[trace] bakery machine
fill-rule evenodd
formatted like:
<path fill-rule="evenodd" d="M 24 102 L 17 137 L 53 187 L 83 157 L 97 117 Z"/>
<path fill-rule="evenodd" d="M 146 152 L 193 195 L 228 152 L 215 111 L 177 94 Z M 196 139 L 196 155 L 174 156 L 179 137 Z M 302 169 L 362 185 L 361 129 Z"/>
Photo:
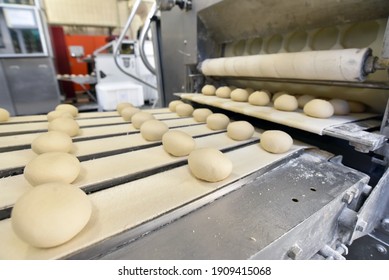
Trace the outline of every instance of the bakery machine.
<path fill-rule="evenodd" d="M 1 92 L 0 97 L 0 106 L 5 108 L 13 115 L 25 115 L 43 113 L 49 112 L 53 106 L 60 103 L 60 95 L 53 60 L 53 54 L 46 19 L 39 0 L 34 1 L 17 1 L 17 4 L 12 4 L 16 1 L 0 1 L 0 88 Z"/>
<path fill-rule="evenodd" d="M 160 78 L 166 104 L 179 96 L 196 107 L 208 107 L 213 110 L 220 111 L 234 118 L 248 120 L 264 129 L 281 129 L 290 133 L 294 138 L 318 147 L 320 152 L 331 152 L 327 163 L 344 165 L 360 171 L 369 176 L 369 182 L 355 193 L 351 188 L 343 199 L 348 205 L 339 212 L 333 212 L 330 220 L 323 219 L 318 230 L 325 234 L 326 228 L 338 228 L 338 233 L 330 238 L 337 241 L 324 246 L 314 254 L 310 243 L 302 249 L 301 242 L 314 231 L 315 226 L 302 230 L 297 234 L 292 231 L 264 247 L 254 256 L 282 258 L 291 255 L 295 249 L 306 258 L 329 257 L 339 258 L 338 251 L 345 256 L 352 243 L 348 258 L 388 258 L 388 223 L 387 148 L 388 81 L 389 35 L 388 19 L 389 5 L 386 1 L 205 1 L 192 1 L 160 1 L 161 12 L 159 30 L 160 62 Z M 325 98 L 337 98 L 362 102 L 367 105 L 372 115 L 346 120 L 326 126 L 319 132 L 305 126 L 305 121 L 297 115 L 296 122 L 288 121 L 288 113 L 283 116 L 263 114 L 245 108 L 239 104 L 212 97 L 208 98 L 199 94 L 176 94 L 181 92 L 200 93 L 204 84 L 212 84 L 217 87 L 228 85 L 244 88 L 265 89 L 273 93 L 283 91 L 298 94 L 308 94 Z M 353 221 L 352 230 L 343 224 L 345 215 Z M 254 216 L 258 219 L 260 212 L 247 214 L 240 219 Z M 201 214 L 193 215 L 192 222 L 197 222 Z M 148 239 L 160 244 L 156 235 Z M 274 184 L 282 184 L 281 174 Z M 292 187 L 288 181 L 284 181 L 284 188 Z M 289 170 L 297 177 L 300 170 Z M 182 229 L 184 222 L 176 227 Z M 330 172 L 325 177 L 331 177 Z"/>
<path fill-rule="evenodd" d="M 35 248 L 22 241 L 13 233 L 10 218 L 13 205 L 22 194 L 31 189 L 22 174 L 24 165 L 35 156 L 29 147 L 34 138 L 48 129 L 45 115 L 15 117 L 0 125 L 0 154 L 9 160 L 0 163 L 0 259 L 277 259 L 288 260 L 311 259 L 388 259 L 389 193 L 387 163 L 388 49 L 388 27 L 389 3 L 385 1 L 324 1 L 250 1 L 215 1 L 158 1 L 150 23 L 154 38 L 158 87 L 162 108 L 144 109 L 168 125 L 170 130 L 181 130 L 193 136 L 197 147 L 213 147 L 222 151 L 233 163 L 233 172 L 225 180 L 213 183 L 198 180 L 190 173 L 186 157 L 172 157 L 164 151 L 160 141 L 150 142 L 143 139 L 139 132 L 115 112 L 80 113 L 76 119 L 82 132 L 73 138 L 74 152 L 81 162 L 81 175 L 72 183 L 86 192 L 93 206 L 91 219 L 82 231 L 71 240 L 57 247 L 45 249 Z M 268 106 L 263 108 L 199 93 L 204 84 L 222 85 L 314 95 L 323 98 L 341 98 L 364 103 L 369 111 L 319 120 L 305 116 L 300 112 L 280 112 Z M 182 117 L 164 107 L 177 98 L 198 108 L 206 107 L 229 116 L 231 120 L 247 120 L 256 127 L 253 137 L 243 142 L 229 139 L 225 130 L 214 131 L 190 117 Z M 294 140 L 292 148 L 285 154 L 272 154 L 265 151 L 259 145 L 262 132 L 270 129 L 280 129 L 290 134 Z M 264 60 L 267 67 L 261 68 Z"/>

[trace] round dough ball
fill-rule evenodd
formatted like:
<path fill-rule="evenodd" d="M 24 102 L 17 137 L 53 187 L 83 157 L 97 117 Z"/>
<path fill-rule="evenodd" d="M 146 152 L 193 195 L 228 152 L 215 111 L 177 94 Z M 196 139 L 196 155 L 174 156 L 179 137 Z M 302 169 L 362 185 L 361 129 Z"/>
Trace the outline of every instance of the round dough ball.
<path fill-rule="evenodd" d="M 249 97 L 248 101 L 251 105 L 260 106 L 264 106 L 270 103 L 270 100 L 269 93 L 268 93 L 264 91 L 254 91 Z"/>
<path fill-rule="evenodd" d="M 230 97 L 233 101 L 242 102 L 247 102 L 250 94 L 249 93 L 247 90 L 239 88 L 233 90 Z"/>
<path fill-rule="evenodd" d="M 227 129 L 227 134 L 231 139 L 239 141 L 250 139 L 253 136 L 254 132 L 254 128 L 249 122 L 245 121 L 236 121 L 228 124 Z"/>
<path fill-rule="evenodd" d="M 180 104 L 184 104 L 184 102 L 180 100 L 173 100 L 175 101 L 171 101 L 169 104 L 169 106 L 168 106 L 170 111 L 172 112 L 176 112 L 176 106 Z"/>
<path fill-rule="evenodd" d="M 73 119 L 74 118 L 72 114 L 70 112 L 63 110 L 56 110 L 52 111 L 47 114 L 47 118 L 49 122 L 57 118 L 63 117 L 65 118 L 69 118 Z"/>
<path fill-rule="evenodd" d="M 284 94 L 275 99 L 274 104 L 274 108 L 278 109 L 276 110 L 289 111 L 295 111 L 298 107 L 297 99 L 293 96 L 288 94 Z"/>
<path fill-rule="evenodd" d="M 76 117 L 78 114 L 78 108 L 70 104 L 61 104 L 59 105 L 54 109 L 60 111 L 64 111 L 68 112 L 74 117 Z"/>
<path fill-rule="evenodd" d="M 327 118 L 331 117 L 334 113 L 334 108 L 331 103 L 325 100 L 321 99 L 313 99 L 306 104 L 303 109 L 304 113 L 309 116 L 317 118 Z"/>
<path fill-rule="evenodd" d="M 211 85 L 205 85 L 201 90 L 202 94 L 207 95 L 215 95 L 216 90 L 215 86 Z"/>
<path fill-rule="evenodd" d="M 222 86 L 217 89 L 215 93 L 216 95 L 217 96 L 221 98 L 230 98 L 231 92 L 231 91 L 230 87 L 226 86 Z"/>
<path fill-rule="evenodd" d="M 13 230 L 18 237 L 27 243 L 35 247 L 42 248 L 48 248 L 60 245 L 68 241 L 74 237 L 83 229 L 90 219 L 92 211 L 92 205 L 87 195 L 79 188 L 68 184 L 57 182 L 53 182 L 40 185 L 27 192 L 18 199 L 14 205 L 11 214 L 11 223 Z"/>
<path fill-rule="evenodd" d="M 263 133 L 260 138 L 260 145 L 264 150 L 269 152 L 272 153 L 278 154 L 287 152 L 292 146 L 293 144 L 293 140 L 290 136 L 290 135 L 282 131 L 278 130 L 268 130 Z"/>
<path fill-rule="evenodd" d="M 194 150 L 196 145 L 194 140 L 193 137 L 184 132 L 177 130 L 172 130 L 174 131 L 169 131 L 164 134 L 162 138 L 162 142 L 164 150 L 168 153 L 174 156 L 178 157 L 187 155 Z"/>
<path fill-rule="evenodd" d="M 133 107 L 133 104 L 128 102 L 122 102 L 118 104 L 117 103 L 116 109 L 119 114 L 120 116 L 122 111 L 122 110 L 127 107 Z"/>
<path fill-rule="evenodd" d="M 189 168 L 193 175 L 199 179 L 209 182 L 217 182 L 222 180 L 226 178 L 231 174 L 233 166 L 231 160 L 220 151 L 214 148 L 201 148 L 193 151 L 189 154 L 188 159 L 188 164 Z"/>
<path fill-rule="evenodd" d="M 51 182 L 56 182 L 71 183 L 76 180 L 81 170 L 81 166 L 79 160 L 73 155 L 67 153 L 59 152 L 50 152 L 48 153 L 44 153 L 39 155 L 28 163 L 25 167 L 24 172 L 24 176 L 29 183 L 33 186 Z"/>
<path fill-rule="evenodd" d="M 219 130 L 226 129 L 230 121 L 230 119 L 225 115 L 221 113 L 216 113 L 209 115 L 206 120 L 206 123 L 207 127 L 213 130 Z"/>
<path fill-rule="evenodd" d="M 141 111 L 140 109 L 135 107 L 127 106 L 121 110 L 121 115 L 124 121 L 131 121 L 133 115 Z"/>
<path fill-rule="evenodd" d="M 206 122 L 207 117 L 213 113 L 210 109 L 204 108 L 198 108 L 200 109 L 195 109 L 192 114 L 194 119 L 198 122 Z"/>
<path fill-rule="evenodd" d="M 132 124 L 136 129 L 140 129 L 141 125 L 146 121 L 155 119 L 155 118 L 152 114 L 147 112 L 141 112 L 143 111 L 136 113 L 131 117 Z"/>
<path fill-rule="evenodd" d="M 301 109 L 303 109 L 305 105 L 305 104 L 314 99 L 315 99 L 315 97 L 311 95 L 302 95 L 297 98 L 298 106 Z"/>
<path fill-rule="evenodd" d="M 356 101 L 348 101 L 351 114 L 352 113 L 362 113 L 366 111 L 366 105 L 360 102 Z"/>
<path fill-rule="evenodd" d="M 73 119 L 64 117 L 60 117 L 51 121 L 48 126 L 48 130 L 51 131 L 61 131 L 66 133 L 70 136 L 72 137 L 78 135 L 80 129 L 78 123 Z"/>
<path fill-rule="evenodd" d="M 282 91 L 280 92 L 275 93 L 272 97 L 272 101 L 274 102 L 277 98 L 285 94 L 286 94 L 288 93 Z"/>
<path fill-rule="evenodd" d="M 152 141 L 159 141 L 161 140 L 163 135 L 169 130 L 169 128 L 164 122 L 157 120 L 147 120 L 142 124 L 140 128 L 140 132 L 142 136 L 145 140 Z"/>
<path fill-rule="evenodd" d="M 331 99 L 329 101 L 333 107 L 334 109 L 334 115 L 345 115 L 349 114 L 350 111 L 350 107 L 348 102 L 344 100 L 340 99 Z"/>
<path fill-rule="evenodd" d="M 2 108 L 0 108 L 0 122 L 4 122 L 9 120 L 10 114 L 6 109 Z"/>
<path fill-rule="evenodd" d="M 189 105 L 191 104 L 186 104 L 184 103 L 182 104 L 178 104 L 176 107 L 176 113 L 181 117 L 187 117 L 192 116 L 192 114 L 194 110 L 193 106 Z"/>
<path fill-rule="evenodd" d="M 32 141 L 31 148 L 36 154 L 40 154 L 50 152 L 62 152 L 66 153 L 70 152 L 73 146 L 72 139 L 69 135 L 64 132 L 60 131 L 50 131 L 40 135 Z"/>

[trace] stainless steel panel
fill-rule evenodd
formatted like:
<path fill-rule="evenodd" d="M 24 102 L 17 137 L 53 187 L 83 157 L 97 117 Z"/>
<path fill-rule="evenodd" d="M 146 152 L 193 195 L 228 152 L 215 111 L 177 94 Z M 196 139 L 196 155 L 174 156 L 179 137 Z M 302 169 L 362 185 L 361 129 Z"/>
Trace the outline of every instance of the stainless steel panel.
<path fill-rule="evenodd" d="M 205 32 L 199 37 L 198 32 L 199 26 L 203 30 L 197 16 L 199 11 L 216 3 L 220 2 L 220 0 L 214 0 L 210 1 L 202 0 L 194 0 L 191 11 L 182 11 L 177 6 L 169 11 L 161 12 L 161 39 L 160 46 L 162 70 L 163 81 L 164 103 L 165 107 L 171 101 L 176 99 L 172 93 L 187 91 L 187 77 L 190 71 L 190 66 L 198 63 L 198 44 L 198 40 L 211 42 L 212 40 Z"/>
<path fill-rule="evenodd" d="M 3 59 L 2 63 L 10 92 L 12 97 L 15 109 L 15 114 L 20 115 L 46 113 L 52 110 L 60 103 L 59 94 L 58 83 L 56 79 L 52 59 L 47 57 L 45 58 L 25 58 Z"/>
<path fill-rule="evenodd" d="M 296 30 L 330 26 L 347 23 L 387 17 L 389 13 L 389 1 L 383 0 L 296 0 L 292 1 L 276 0 L 247 0 L 243 1 L 225 0 L 217 4 L 200 12 L 199 16 L 211 32 L 213 38 L 220 43 L 238 40 L 284 33 L 289 31 Z"/>
<path fill-rule="evenodd" d="M 0 107 L 4 108 L 9 111 L 11 115 L 15 115 L 15 109 L 13 105 L 12 99 L 9 90 L 7 82 L 3 68 L 1 61 L 0 62 Z"/>
<path fill-rule="evenodd" d="M 259 176 L 235 191 L 209 204 L 138 239 L 103 257 L 105 259 L 247 259 L 251 258 L 288 259 L 288 250 L 297 242 L 302 250 L 302 254 L 296 258 L 310 258 L 326 244 L 330 244 L 343 238 L 338 231 L 337 222 L 338 215 L 344 208 L 346 204 L 342 199 L 343 194 L 351 188 L 359 188 L 368 182 L 368 176 L 343 166 L 327 161 L 326 157 L 318 154 L 308 152 Z"/>

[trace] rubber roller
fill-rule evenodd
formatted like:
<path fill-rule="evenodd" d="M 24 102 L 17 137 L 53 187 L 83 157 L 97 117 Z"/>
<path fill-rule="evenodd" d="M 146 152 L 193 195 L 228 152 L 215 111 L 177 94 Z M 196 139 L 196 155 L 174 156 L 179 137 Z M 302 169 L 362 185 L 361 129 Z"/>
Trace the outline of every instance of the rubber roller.
<path fill-rule="evenodd" d="M 207 76 L 235 76 L 275 78 L 303 79 L 316 80 L 351 81 L 364 81 L 367 75 L 364 66 L 366 59 L 371 55 L 371 51 L 368 47 L 363 49 L 353 49 L 333 50 L 315 51 L 261 55 L 256 55 L 207 59 L 202 62 L 201 67 L 202 73 Z"/>

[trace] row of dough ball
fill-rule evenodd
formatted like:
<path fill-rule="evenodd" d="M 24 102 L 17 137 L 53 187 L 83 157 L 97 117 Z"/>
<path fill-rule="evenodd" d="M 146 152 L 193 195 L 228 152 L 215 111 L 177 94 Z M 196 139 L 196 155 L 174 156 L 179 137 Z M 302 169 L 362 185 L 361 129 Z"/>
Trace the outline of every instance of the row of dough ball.
<path fill-rule="evenodd" d="M 169 103 L 169 109 L 173 112 L 177 112 L 177 108 L 180 108 L 183 104 L 192 108 L 189 110 L 194 119 L 199 122 L 205 122 L 208 128 L 215 130 L 220 130 L 227 129 L 227 134 L 231 139 L 240 141 L 250 139 L 254 133 L 254 128 L 248 121 L 238 121 L 230 122 L 229 117 L 221 113 L 213 113 L 209 108 L 202 108 L 194 109 L 191 105 L 183 103 L 181 100 L 176 100 Z M 287 133 L 276 130 L 268 133 L 264 133 L 265 137 L 261 145 L 266 151 L 273 153 L 284 153 L 289 150 L 293 143 L 292 138 Z M 267 141 L 270 137 L 271 141 Z M 286 143 L 283 145 L 280 143 Z"/>
<path fill-rule="evenodd" d="M 72 137 L 78 134 L 79 130 L 79 125 L 73 118 L 78 115 L 78 110 L 75 106 L 68 104 L 60 104 L 53 111 L 48 114 L 49 125 L 48 126 L 48 132 L 41 134 L 32 141 L 31 148 L 38 156 L 31 160 L 24 168 L 24 176 L 29 183 L 33 186 L 51 182 L 58 181 L 71 184 L 79 175 L 81 167 L 78 159 L 71 152 L 73 149 L 73 144 Z M 56 116 L 50 119 L 49 115 Z"/>
<path fill-rule="evenodd" d="M 192 116 L 196 122 L 205 122 L 207 127 L 213 130 L 220 130 L 227 129 L 227 134 L 231 139 L 236 140 L 246 140 L 252 137 L 254 133 L 254 128 L 249 122 L 245 121 L 238 121 L 230 123 L 229 117 L 224 114 L 218 113 L 213 113 L 210 109 L 206 108 L 201 108 L 195 109 L 192 105 L 184 103 L 180 100 L 176 100 L 169 103 L 169 108 L 172 112 L 176 112 L 180 117 L 188 117 Z"/>
<path fill-rule="evenodd" d="M 238 121 L 230 122 L 230 119 L 226 115 L 219 113 L 214 113 L 210 110 L 206 108 L 198 108 L 200 109 L 191 110 L 193 118 L 197 121 L 202 122 L 206 122 L 207 127 L 213 130 L 218 130 L 227 129 L 227 135 L 234 140 L 246 140 L 252 137 L 254 133 L 254 128 L 248 121 Z M 192 171 L 195 175 L 197 177 L 207 181 L 211 181 L 211 175 L 206 172 L 212 169 L 218 170 L 219 167 L 221 171 L 216 173 L 221 175 L 217 176 L 221 181 L 229 175 L 224 177 L 220 174 L 230 174 L 233 166 L 219 153 L 210 151 L 208 156 L 206 150 L 193 154 L 192 160 L 190 156 L 187 163 L 194 171 Z M 280 131 L 273 130 L 271 131 L 266 131 L 261 137 L 260 146 L 266 151 L 272 153 L 285 153 L 293 146 L 293 140 L 287 133 Z M 176 112 L 180 115 L 177 111 L 183 105 L 192 106 L 179 100 L 176 100 L 169 103 L 169 108 L 172 112 Z M 181 139 L 180 142 L 174 143 L 174 147 L 180 145 Z M 212 158 L 205 163 L 204 162 L 204 158 Z M 222 162 L 218 165 L 216 162 Z M 210 166 L 201 166 L 206 164 Z"/>
<path fill-rule="evenodd" d="M 241 102 L 246 102 L 256 106 L 264 106 L 268 105 L 272 102 L 274 102 L 274 108 L 284 111 L 294 111 L 301 107 L 306 115 L 319 118 L 327 118 L 333 115 L 346 115 L 350 113 L 361 113 L 366 110 L 366 106 L 362 103 L 354 101 L 348 101 L 336 98 L 328 100 L 317 98 L 311 95 L 292 95 L 285 92 L 278 92 L 273 95 L 268 91 L 264 90 L 255 91 L 249 87 L 245 89 L 232 87 L 223 86 L 216 89 L 213 85 L 205 85 L 202 89 L 202 93 L 205 95 L 215 95 L 221 98 L 229 98 L 234 101 Z M 304 109 L 307 103 L 309 103 L 308 109 Z"/>
<path fill-rule="evenodd" d="M 80 128 L 77 122 L 74 118 L 78 117 L 78 108 L 70 104 L 60 104 L 52 111 L 47 114 L 47 118 L 49 122 L 48 127 L 48 131 L 61 131 L 67 134 L 71 137 L 77 136 L 80 132 Z"/>
<path fill-rule="evenodd" d="M 161 140 L 163 149 L 171 156 L 178 157 L 188 156 L 188 166 L 192 174 L 197 178 L 205 181 L 212 182 L 220 181 L 229 176 L 232 170 L 232 162 L 220 151 L 214 148 L 196 148 L 196 142 L 192 136 L 180 130 L 174 130 L 170 131 L 167 125 L 163 122 L 155 119 L 153 115 L 147 112 L 143 112 L 128 103 L 126 104 L 119 104 L 117 108 L 118 113 L 127 121 L 131 121 L 134 128 L 139 129 L 142 136 L 145 140 L 152 141 L 157 141 Z M 203 158 L 207 158 L 206 162 Z"/>
<path fill-rule="evenodd" d="M 188 157 L 188 165 L 194 176 L 205 181 L 212 182 L 220 181 L 225 179 L 232 173 L 233 165 L 232 161 L 227 156 L 217 149 L 211 148 L 201 148 L 192 151 Z M 293 144 L 293 139 L 286 133 L 282 131 L 270 130 L 265 132 L 261 135 L 260 146 L 266 151 L 273 153 L 284 153 L 288 151 Z"/>
<path fill-rule="evenodd" d="M 179 116 L 184 117 L 193 116 L 194 119 L 199 122 L 206 122 L 208 128 L 215 130 L 227 129 L 227 135 L 234 140 L 245 140 L 251 138 L 254 132 L 254 128 L 250 123 L 242 121 L 230 123 L 230 119 L 226 115 L 218 113 L 213 114 L 211 110 L 205 108 L 195 109 L 190 105 L 182 102 L 182 104 L 177 104 L 178 110 L 175 106 L 174 108 Z M 128 106 L 120 111 L 120 113 L 126 121 L 131 121 L 134 128 L 139 129 L 141 134 L 145 140 L 152 141 L 157 141 L 162 140 L 162 136 L 169 130 L 168 126 L 163 122 L 155 119 L 153 115 L 147 112 L 143 112 L 136 108 Z M 183 110 L 179 111 L 181 107 Z M 171 104 L 170 108 L 173 108 Z"/>
<path fill-rule="evenodd" d="M 78 187 L 71 185 L 80 174 L 81 166 L 80 162 L 74 155 L 70 154 L 73 144 L 71 136 L 75 135 L 73 127 L 70 131 L 67 125 L 67 119 L 75 122 L 73 118 L 79 113 L 76 107 L 66 104 L 57 105 L 54 113 L 48 114 L 49 126 L 49 131 L 40 135 L 31 142 L 31 149 L 39 155 L 26 164 L 24 171 L 24 177 L 33 187 L 16 201 L 11 214 L 11 224 L 16 235 L 25 242 L 35 247 L 42 248 L 51 248 L 67 242 L 76 236 L 86 225 L 90 219 L 92 211 L 92 205 L 87 195 Z M 53 122 L 58 124 L 52 126 Z"/>
<path fill-rule="evenodd" d="M 90 74 L 58 74 L 56 75 L 57 79 L 66 78 L 73 78 L 78 77 L 82 78 L 86 77 L 87 78 L 92 76 L 93 78 L 95 75 L 95 73 L 93 72 Z"/>

